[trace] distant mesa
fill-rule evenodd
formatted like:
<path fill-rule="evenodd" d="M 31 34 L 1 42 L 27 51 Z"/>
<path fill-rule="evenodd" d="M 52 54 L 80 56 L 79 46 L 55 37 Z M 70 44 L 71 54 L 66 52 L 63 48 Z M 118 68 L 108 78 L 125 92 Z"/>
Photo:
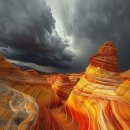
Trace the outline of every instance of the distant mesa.
<path fill-rule="evenodd" d="M 27 70 L 27 72 L 35 76 L 40 76 L 40 74 L 34 69 L 29 69 L 31 70 Z"/>

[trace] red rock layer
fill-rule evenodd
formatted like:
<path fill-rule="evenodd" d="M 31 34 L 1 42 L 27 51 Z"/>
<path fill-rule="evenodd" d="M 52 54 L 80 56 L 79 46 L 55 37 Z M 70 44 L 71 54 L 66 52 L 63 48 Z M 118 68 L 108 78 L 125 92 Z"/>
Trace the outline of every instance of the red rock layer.
<path fill-rule="evenodd" d="M 130 69 L 126 71 L 122 73 L 121 72 L 121 76 L 125 79 L 130 79 Z"/>
<path fill-rule="evenodd" d="M 32 75 L 36 76 L 40 76 L 36 70 L 32 69 L 31 69 L 26 72 L 30 73 Z"/>
<path fill-rule="evenodd" d="M 79 130 L 129 130 L 130 128 L 130 97 L 128 93 L 130 93 L 129 85 L 130 83 L 126 82 L 124 85 L 120 86 L 121 82 L 122 84 L 122 79 L 120 73 L 118 72 L 117 57 L 117 51 L 112 42 L 106 42 L 99 48 L 98 52 L 99 53 L 90 59 L 90 63 L 87 67 L 85 73 L 80 79 L 78 83 L 75 86 L 66 102 L 66 108 L 68 112 L 79 124 Z M 123 106 L 124 106 L 125 112 L 121 110 L 123 110 Z"/>
<path fill-rule="evenodd" d="M 4 58 L 4 57 L 0 56 L 0 61 L 6 60 Z"/>
<path fill-rule="evenodd" d="M 84 73 L 85 72 L 80 72 L 82 73 L 74 73 L 68 74 L 68 76 L 69 80 L 73 81 L 78 82 L 80 78 Z"/>
<path fill-rule="evenodd" d="M 129 130 L 130 128 L 130 105 L 127 104 L 119 100 L 115 101 L 111 100 L 96 98 L 86 97 L 79 95 L 71 94 L 68 100 L 67 99 L 66 108 L 67 112 L 74 118 L 74 120 L 78 122 L 79 126 L 79 130 Z"/>
<path fill-rule="evenodd" d="M 77 82 L 74 82 L 70 81 L 67 75 L 59 75 L 56 81 L 52 86 L 53 89 L 57 94 L 60 98 L 60 99 L 64 100 L 68 98 L 70 94 L 73 89 L 73 88 L 76 83 Z"/>
<path fill-rule="evenodd" d="M 60 74 L 57 79 L 57 80 L 61 80 L 59 81 L 63 83 L 70 82 L 69 78 L 66 76 L 68 75 Z"/>
<path fill-rule="evenodd" d="M 93 66 L 99 67 L 104 69 L 116 72 L 118 72 L 117 57 L 117 50 L 113 43 L 109 41 L 106 42 L 99 48 L 98 53 L 99 54 L 97 54 L 91 58 L 90 59 L 90 64 Z"/>
<path fill-rule="evenodd" d="M 119 85 L 115 92 L 116 92 L 117 95 L 122 97 L 122 100 L 129 104 L 130 104 L 130 79 L 126 79 L 128 80 L 124 80 L 124 82 Z"/>
<path fill-rule="evenodd" d="M 38 75 L 34 72 L 36 71 L 27 72 L 29 71 L 24 71 L 13 65 L 7 61 L 3 58 L 1 58 L 0 63 L 0 80 L 2 80 L 10 83 L 10 87 L 11 87 L 24 93 L 29 95 L 33 97 L 39 102 L 43 102 L 43 104 L 47 107 L 56 107 L 60 105 L 61 105 L 61 101 L 57 95 L 54 92 L 50 85 L 45 78 L 40 75 Z"/>
<path fill-rule="evenodd" d="M 37 119 L 36 119 L 34 124 L 31 126 L 30 130 L 64 130 L 62 126 L 57 122 L 51 114 L 49 110 L 45 108 L 45 106 L 41 103 L 39 103 L 39 113 Z"/>
<path fill-rule="evenodd" d="M 75 87 L 74 91 L 80 93 L 81 93 L 84 95 L 90 94 L 94 94 L 100 96 L 102 95 L 103 96 L 113 95 L 114 96 L 116 95 L 114 91 L 122 81 L 122 78 L 119 72 L 118 73 L 117 56 L 117 50 L 113 43 L 111 42 L 105 42 L 100 48 L 99 46 L 98 52 L 95 56 L 91 58 L 90 63 L 87 67 L 86 70 L 84 74 L 79 81 Z"/>
<path fill-rule="evenodd" d="M 60 74 L 50 74 L 46 75 L 42 75 L 42 77 L 45 77 L 48 82 L 51 86 L 54 84 L 57 79 L 59 75 Z"/>

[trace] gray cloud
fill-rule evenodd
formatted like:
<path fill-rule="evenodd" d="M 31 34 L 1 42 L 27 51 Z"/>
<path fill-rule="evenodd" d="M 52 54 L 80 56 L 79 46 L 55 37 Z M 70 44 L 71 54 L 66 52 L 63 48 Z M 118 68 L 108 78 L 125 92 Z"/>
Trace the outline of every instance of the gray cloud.
<path fill-rule="evenodd" d="M 49 66 L 55 67 L 61 69 L 67 69 L 67 67 L 70 67 L 73 61 L 73 56 L 74 56 L 72 52 L 69 48 L 69 44 L 67 40 L 63 40 L 58 34 L 55 30 L 55 21 L 52 15 L 50 7 L 46 5 L 45 1 L 43 0 L 0 0 L 0 51 L 7 57 L 11 59 L 24 61 L 27 62 L 31 62 L 36 63 L 40 65 Z"/>
<path fill-rule="evenodd" d="M 91 0 L 66 0 L 62 2 L 59 0 L 45 0 L 51 8 L 51 10 L 43 0 L 0 0 L 0 48 L 1 52 L 5 54 L 9 58 L 23 61 L 34 62 L 40 65 L 56 67 L 57 68 L 61 67 L 61 71 L 80 71 L 84 70 L 87 65 L 89 61 L 90 56 L 96 53 L 98 46 L 102 43 L 107 40 L 111 40 L 116 43 L 118 49 L 119 65 L 121 70 L 130 69 L 130 63 L 129 59 L 130 55 L 129 51 L 130 49 L 130 9 L 129 11 L 130 4 L 129 0 Z M 66 35 L 72 39 L 73 50 L 75 50 L 75 57 L 70 49 L 69 42 L 61 38 L 55 30 L 55 24 L 57 28 L 57 31 L 61 32 Z M 66 67 L 69 66 L 69 68 Z"/>
<path fill-rule="evenodd" d="M 130 1 L 128 0 L 124 1 L 120 0 L 105 0 L 107 1 L 101 0 L 83 0 L 79 3 L 77 3 L 77 12 L 76 12 L 74 17 L 77 25 L 74 32 L 75 32 L 75 37 L 80 36 L 78 37 L 83 38 L 90 39 L 91 42 L 89 43 L 98 45 L 107 40 L 111 40 L 115 42 L 118 49 L 119 65 L 121 70 L 127 69 L 130 68 L 130 62 L 128 59 L 128 57 L 130 57 L 129 49 L 130 51 L 130 24 L 129 26 L 130 20 L 130 9 L 129 11 Z M 89 47 L 86 41 L 86 48 Z M 80 19 L 81 21 L 78 20 Z"/>
<path fill-rule="evenodd" d="M 104 41 L 108 40 L 111 40 L 116 43 L 116 45 L 118 49 L 119 65 L 121 70 L 124 70 L 130 68 L 130 62 L 128 58 L 130 57 L 130 52 L 129 54 L 130 48 L 130 8 L 129 10 L 130 5 L 130 1 L 129 0 L 121 1 L 123 0 L 67 0 L 66 3 L 62 3 L 65 5 L 60 4 L 63 11 L 63 13 L 62 14 L 58 14 L 58 17 L 64 27 L 66 34 L 71 36 L 73 39 L 73 46 L 76 50 L 80 51 L 80 54 L 77 53 L 76 60 L 77 60 L 77 64 L 75 66 L 75 70 L 79 71 L 83 70 L 88 63 L 89 59 L 90 56 L 94 54 L 100 44 L 101 45 Z M 69 1 L 73 3 L 71 8 L 70 9 L 70 5 L 68 5 Z M 65 11 L 69 11 L 67 15 L 63 15 Z M 69 20 L 64 20 L 67 18 Z M 57 1 L 59 0 L 55 0 L 53 1 Z M 50 4 L 52 4 L 51 1 Z"/>

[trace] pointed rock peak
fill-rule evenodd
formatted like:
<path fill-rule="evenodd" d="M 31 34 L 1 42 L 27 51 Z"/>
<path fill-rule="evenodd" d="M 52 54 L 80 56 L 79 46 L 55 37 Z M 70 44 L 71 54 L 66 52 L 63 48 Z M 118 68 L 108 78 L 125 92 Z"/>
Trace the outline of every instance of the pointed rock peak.
<path fill-rule="evenodd" d="M 109 41 L 105 42 L 100 48 L 99 46 L 98 53 L 98 54 L 103 55 L 110 55 L 117 56 L 117 49 L 114 44 L 113 42 Z"/>
<path fill-rule="evenodd" d="M 113 42 L 109 41 L 105 42 L 102 46 L 99 47 L 98 52 L 97 54 L 90 58 L 90 63 L 92 66 L 99 67 L 103 69 L 104 69 L 114 72 L 118 72 L 119 70 L 118 71 L 117 56 L 117 49 L 114 44 Z"/>
<path fill-rule="evenodd" d="M 115 47 L 114 42 L 110 41 L 106 41 L 106 43 L 105 41 L 103 45 L 108 46 L 110 46 Z"/>

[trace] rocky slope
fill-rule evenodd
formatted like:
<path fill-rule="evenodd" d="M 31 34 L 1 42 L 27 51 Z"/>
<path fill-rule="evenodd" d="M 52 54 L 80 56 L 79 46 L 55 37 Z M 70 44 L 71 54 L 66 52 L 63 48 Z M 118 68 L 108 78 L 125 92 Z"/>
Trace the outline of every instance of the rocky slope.
<path fill-rule="evenodd" d="M 32 124 L 34 123 L 37 117 L 38 113 L 38 105 L 35 100 L 30 96 L 27 95 L 23 93 L 21 93 L 9 87 L 11 86 L 6 82 L 2 80 L 0 80 L 0 130 L 18 130 L 16 129 L 23 130 L 30 129 Z"/>
<path fill-rule="evenodd" d="M 90 63 L 87 67 L 85 73 L 81 78 L 77 84 L 75 86 L 68 99 L 66 103 L 66 108 L 69 114 L 74 117 L 74 118 L 79 124 L 79 129 L 82 130 L 129 130 L 130 128 L 130 102 L 129 97 L 130 99 L 129 90 L 129 81 L 123 81 L 118 69 L 117 60 L 117 50 L 113 43 L 109 41 L 103 44 L 99 49 L 97 54 L 90 58 Z M 124 109 L 126 111 L 121 111 Z"/>
<path fill-rule="evenodd" d="M 2 57 L 0 57 L 0 130 L 53 130 L 67 130 L 65 129 L 73 130 L 77 130 L 77 122 L 76 124 L 74 120 L 72 123 L 72 119 L 67 113 L 64 109 L 63 104 L 58 95 L 55 93 L 50 85 L 50 83 L 46 80 L 47 78 L 46 76 L 40 75 L 34 70 L 24 71 L 18 67 L 15 66 L 8 62 Z"/>
<path fill-rule="evenodd" d="M 0 57 L 0 130 L 65 130 L 130 130 L 130 76 L 124 77 L 119 71 L 117 61 L 117 50 L 113 42 L 107 41 L 99 48 L 97 54 L 90 58 L 90 62 L 85 71 L 81 73 L 63 74 L 46 74 L 42 75 L 33 70 L 24 71 L 8 62 L 2 57 Z"/>
<path fill-rule="evenodd" d="M 54 92 L 50 85 L 45 78 L 37 74 L 36 71 L 32 70 L 28 71 L 23 71 L 8 62 L 2 57 L 0 59 L 0 79 L 4 80 L 10 83 L 10 87 L 15 88 L 13 89 L 19 90 L 19 91 L 29 95 L 33 97 L 39 102 L 43 102 L 45 106 L 50 107 L 54 107 L 61 104 L 61 102 L 59 98 Z"/>
<path fill-rule="evenodd" d="M 74 86 L 76 83 L 75 81 L 70 81 L 67 75 L 62 75 L 64 74 L 60 75 L 59 75 L 56 80 L 52 86 L 52 87 L 55 92 L 60 98 L 62 100 L 66 100 L 69 96 L 71 92 L 72 91 Z"/>

